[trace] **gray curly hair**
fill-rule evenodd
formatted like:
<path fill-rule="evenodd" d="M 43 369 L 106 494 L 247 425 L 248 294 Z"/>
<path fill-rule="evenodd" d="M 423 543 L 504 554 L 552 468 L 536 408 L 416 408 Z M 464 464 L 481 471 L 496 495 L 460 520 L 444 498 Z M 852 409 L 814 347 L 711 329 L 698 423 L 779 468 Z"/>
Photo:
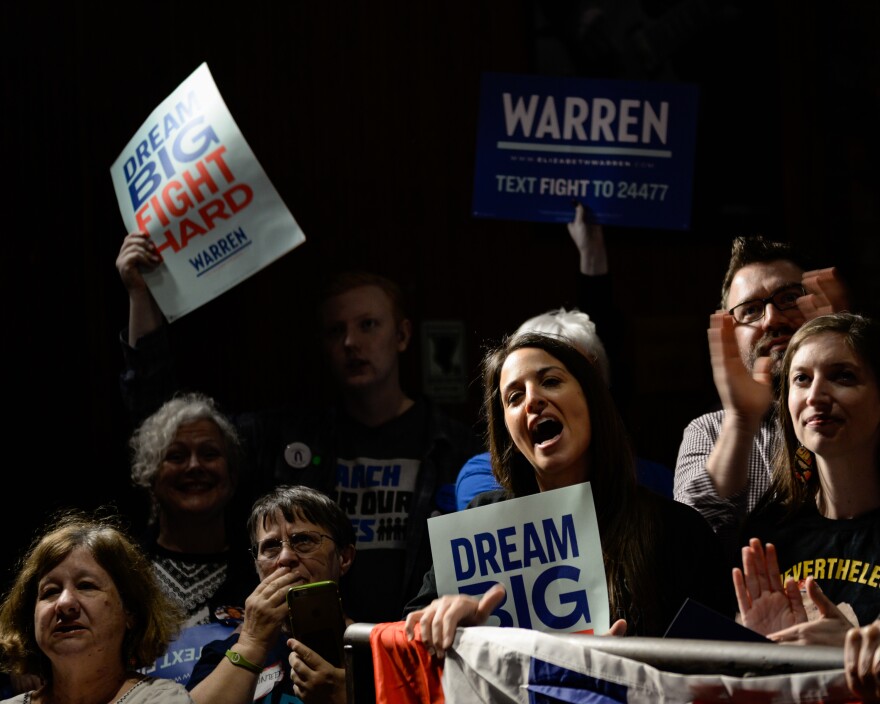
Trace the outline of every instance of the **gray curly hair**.
<path fill-rule="evenodd" d="M 210 420 L 218 427 L 225 441 L 226 457 L 230 473 L 237 477 L 243 458 L 242 442 L 236 428 L 218 408 L 214 399 L 197 391 L 176 395 L 143 421 L 131 437 L 129 443 L 132 453 L 131 476 L 133 484 L 150 492 L 152 499 L 152 486 L 165 455 L 181 426 L 201 420 Z M 151 514 L 151 521 L 156 519 L 158 509 L 154 499 Z"/>

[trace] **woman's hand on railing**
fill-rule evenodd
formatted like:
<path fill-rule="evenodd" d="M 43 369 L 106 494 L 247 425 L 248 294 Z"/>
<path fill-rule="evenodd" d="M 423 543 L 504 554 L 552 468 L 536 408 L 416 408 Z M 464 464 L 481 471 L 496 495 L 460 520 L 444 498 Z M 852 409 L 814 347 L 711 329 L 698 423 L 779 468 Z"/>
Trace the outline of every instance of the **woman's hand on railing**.
<path fill-rule="evenodd" d="M 458 626 L 483 625 L 497 606 L 503 601 L 506 592 L 502 584 L 495 584 L 479 599 L 465 595 L 448 595 L 437 598 L 426 607 L 408 614 L 405 623 L 405 631 L 409 641 L 417 637 L 416 625 L 420 626 L 418 636 L 430 653 L 442 659 L 446 651 L 452 646 Z"/>

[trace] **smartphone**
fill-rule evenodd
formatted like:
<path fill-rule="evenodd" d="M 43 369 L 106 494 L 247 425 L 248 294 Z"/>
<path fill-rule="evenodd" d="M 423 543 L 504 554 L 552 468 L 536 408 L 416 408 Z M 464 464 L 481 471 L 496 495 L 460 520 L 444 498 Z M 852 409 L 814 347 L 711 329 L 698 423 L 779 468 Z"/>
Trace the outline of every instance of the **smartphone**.
<path fill-rule="evenodd" d="M 328 580 L 290 587 L 287 593 L 287 602 L 290 628 L 292 636 L 320 655 L 324 659 L 338 668 L 344 667 L 344 643 L 345 621 L 337 584 Z"/>

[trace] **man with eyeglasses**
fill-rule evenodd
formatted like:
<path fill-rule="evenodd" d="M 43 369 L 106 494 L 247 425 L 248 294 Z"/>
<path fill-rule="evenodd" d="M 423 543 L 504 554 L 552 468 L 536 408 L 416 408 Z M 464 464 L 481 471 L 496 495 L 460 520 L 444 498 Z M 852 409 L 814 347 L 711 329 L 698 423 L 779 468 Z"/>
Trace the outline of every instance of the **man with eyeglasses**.
<path fill-rule="evenodd" d="M 294 696 L 305 702 L 347 702 L 345 670 L 335 667 L 301 643 L 289 639 L 286 594 L 291 586 L 329 580 L 339 583 L 349 570 L 355 558 L 355 533 L 349 518 L 339 505 L 320 491 L 302 486 L 283 485 L 275 488 L 254 503 L 248 522 L 249 539 L 260 583 L 246 600 L 244 622 L 230 638 L 211 642 L 204 647 L 186 688 L 196 703 L 251 704 L 280 704 L 295 701 Z M 373 701 L 371 662 L 363 663 L 367 676 L 354 677 L 356 701 Z"/>
<path fill-rule="evenodd" d="M 773 242 L 759 236 L 734 238 L 729 266 L 722 285 L 721 310 L 710 316 L 708 335 L 713 377 L 723 408 L 691 420 L 684 432 L 675 469 L 673 498 L 698 509 L 722 540 L 732 559 L 736 560 L 741 522 L 769 486 L 772 459 L 777 440 L 772 410 L 774 377 L 792 334 L 809 318 L 846 307 L 846 290 L 834 269 L 813 270 L 806 258 L 787 243 Z M 770 357 L 769 372 L 754 364 L 759 357 Z"/>

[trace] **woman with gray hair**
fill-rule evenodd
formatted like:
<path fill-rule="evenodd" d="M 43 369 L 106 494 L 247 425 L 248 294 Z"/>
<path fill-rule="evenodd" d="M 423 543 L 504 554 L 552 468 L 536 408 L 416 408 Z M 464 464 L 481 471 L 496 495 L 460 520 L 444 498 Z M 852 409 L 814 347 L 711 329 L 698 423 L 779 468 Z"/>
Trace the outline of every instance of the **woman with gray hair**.
<path fill-rule="evenodd" d="M 212 398 L 200 393 L 184 393 L 171 398 L 139 426 L 130 439 L 132 455 L 131 475 L 133 483 L 144 490 L 150 502 L 148 526 L 142 541 L 162 585 L 183 607 L 188 618 L 178 648 L 194 647 L 226 635 L 239 625 L 245 599 L 257 581 L 243 541 L 234 540 L 243 532 L 230 524 L 233 502 L 242 469 L 244 455 L 237 431 Z M 187 683 L 193 662 L 181 659 L 164 658 L 156 663 L 159 675 Z"/>

